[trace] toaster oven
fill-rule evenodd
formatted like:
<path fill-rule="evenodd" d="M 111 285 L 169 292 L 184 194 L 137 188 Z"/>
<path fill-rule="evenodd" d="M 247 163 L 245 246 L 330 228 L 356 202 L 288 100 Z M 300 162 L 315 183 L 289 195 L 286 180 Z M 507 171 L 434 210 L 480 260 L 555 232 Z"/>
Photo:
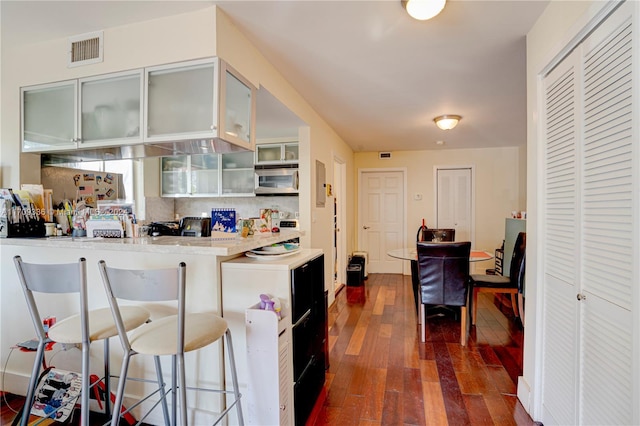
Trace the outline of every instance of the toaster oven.
<path fill-rule="evenodd" d="M 211 237 L 211 217 L 183 217 L 180 222 L 180 236 L 201 237 Z"/>

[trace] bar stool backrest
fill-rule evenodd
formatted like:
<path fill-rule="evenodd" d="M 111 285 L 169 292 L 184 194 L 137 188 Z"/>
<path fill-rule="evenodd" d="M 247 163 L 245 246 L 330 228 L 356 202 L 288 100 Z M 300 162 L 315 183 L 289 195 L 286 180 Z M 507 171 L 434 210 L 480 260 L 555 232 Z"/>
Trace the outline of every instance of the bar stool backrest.
<path fill-rule="evenodd" d="M 178 301 L 178 348 L 182 348 L 184 344 L 185 291 L 186 273 L 186 264 L 182 261 L 177 268 L 149 269 L 140 270 L 122 269 L 107 266 L 105 261 L 101 260 L 99 266 L 108 300 L 111 308 L 122 345 L 126 351 L 131 348 L 120 312 L 117 299 L 145 302 Z"/>
<path fill-rule="evenodd" d="M 20 256 L 14 256 L 14 262 L 38 338 L 45 339 L 45 332 L 33 292 L 54 294 L 55 293 L 79 293 L 79 308 L 83 326 L 83 340 L 89 342 L 88 305 L 86 267 L 86 259 L 81 257 L 77 263 L 55 264 L 40 264 L 24 262 Z"/>

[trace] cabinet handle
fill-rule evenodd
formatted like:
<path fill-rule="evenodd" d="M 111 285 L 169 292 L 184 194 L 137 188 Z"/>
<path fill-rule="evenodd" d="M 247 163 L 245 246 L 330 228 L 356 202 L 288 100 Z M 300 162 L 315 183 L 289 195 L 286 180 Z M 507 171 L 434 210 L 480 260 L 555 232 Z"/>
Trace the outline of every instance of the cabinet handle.
<path fill-rule="evenodd" d="M 279 407 L 281 411 L 284 411 L 286 409 L 286 405 L 280 405 Z"/>
<path fill-rule="evenodd" d="M 577 300 L 579 301 L 586 300 L 586 295 L 578 293 L 577 296 Z"/>

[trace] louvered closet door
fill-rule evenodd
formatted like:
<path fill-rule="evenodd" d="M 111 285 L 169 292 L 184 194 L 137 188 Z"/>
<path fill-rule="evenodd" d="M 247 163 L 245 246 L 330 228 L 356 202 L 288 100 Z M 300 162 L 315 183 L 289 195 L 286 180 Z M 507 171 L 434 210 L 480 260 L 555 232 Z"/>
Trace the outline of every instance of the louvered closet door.
<path fill-rule="evenodd" d="M 622 425 L 639 423 L 638 410 L 633 409 L 639 397 L 636 382 L 638 364 L 634 359 L 633 338 L 638 332 L 638 325 L 632 321 L 632 312 L 637 309 L 637 294 L 632 288 L 638 285 L 638 216 L 638 206 L 637 125 L 638 112 L 632 112 L 638 76 L 633 74 L 633 54 L 639 47 L 634 41 L 632 12 L 638 8 L 637 2 L 625 2 L 582 43 L 544 80 L 546 125 L 543 248 L 544 257 L 543 310 L 543 423 L 548 424 Z"/>
<path fill-rule="evenodd" d="M 632 320 L 633 285 L 638 283 L 635 265 L 638 259 L 636 247 L 638 239 L 634 224 L 634 206 L 637 202 L 634 187 L 634 153 L 637 149 L 638 140 L 633 139 L 634 120 L 632 59 L 634 34 L 630 12 L 634 6 L 628 1 L 590 36 L 582 45 L 584 77 L 582 172 L 582 262 L 581 293 L 586 297 L 580 304 L 581 329 L 580 424 L 632 424 L 633 391 L 632 374 L 632 339 L 634 327 Z"/>
<path fill-rule="evenodd" d="M 544 79 L 546 121 L 545 166 L 544 232 L 542 241 L 544 270 L 543 298 L 544 302 L 543 343 L 545 348 L 543 359 L 543 404 L 545 424 L 574 424 L 576 419 L 577 369 L 577 313 L 576 298 L 579 269 L 576 256 L 579 246 L 579 222 L 577 190 L 578 186 L 577 142 L 579 125 L 577 110 L 579 102 L 576 78 L 581 74 L 576 71 L 579 57 L 575 52 Z"/>

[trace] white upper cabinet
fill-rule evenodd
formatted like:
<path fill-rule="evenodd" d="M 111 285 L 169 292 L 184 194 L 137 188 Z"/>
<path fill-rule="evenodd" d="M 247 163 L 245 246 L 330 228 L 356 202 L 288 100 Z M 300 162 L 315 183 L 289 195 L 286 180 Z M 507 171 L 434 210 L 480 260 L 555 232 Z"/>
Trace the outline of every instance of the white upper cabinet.
<path fill-rule="evenodd" d="M 142 143 L 142 110 L 143 88 L 142 82 L 143 76 L 142 69 L 134 72 L 112 74 L 108 77 L 94 77 L 80 80 L 80 106 L 81 110 L 80 127 L 80 133 L 81 137 L 79 141 L 80 145 L 119 145 L 127 143 Z"/>
<path fill-rule="evenodd" d="M 34 86 L 22 88 L 22 149 L 26 152 L 43 152 L 75 149 L 84 146 L 104 146 L 142 143 L 140 130 L 142 123 L 142 70 L 132 72 L 118 73 L 46 85 Z"/>
<path fill-rule="evenodd" d="M 72 80 L 59 83 L 35 86 L 21 89 L 22 115 L 21 119 L 22 139 L 22 149 L 26 152 L 66 150 L 76 148 L 76 142 L 78 137 L 77 128 L 77 80 Z"/>
<path fill-rule="evenodd" d="M 218 58 L 209 59 L 149 68 L 146 69 L 146 118 L 145 141 L 154 142 L 193 139 L 219 138 L 249 150 L 254 150 L 255 104 L 255 88 L 248 82 Z"/>
<path fill-rule="evenodd" d="M 288 142 L 286 143 L 269 143 L 256 145 L 255 150 L 255 165 L 290 164 L 295 164 L 299 162 L 299 146 L 298 142 Z"/>
<path fill-rule="evenodd" d="M 46 152 L 119 145 L 130 145 L 148 142 L 166 142 L 218 138 L 253 152 L 255 145 L 256 88 L 218 57 L 71 80 L 58 83 L 21 88 L 22 116 L 22 150 L 26 152 Z"/>
<path fill-rule="evenodd" d="M 254 196 L 254 182 L 253 151 L 219 154 L 202 154 L 161 157 L 161 196 L 166 197 L 185 197 Z"/>

